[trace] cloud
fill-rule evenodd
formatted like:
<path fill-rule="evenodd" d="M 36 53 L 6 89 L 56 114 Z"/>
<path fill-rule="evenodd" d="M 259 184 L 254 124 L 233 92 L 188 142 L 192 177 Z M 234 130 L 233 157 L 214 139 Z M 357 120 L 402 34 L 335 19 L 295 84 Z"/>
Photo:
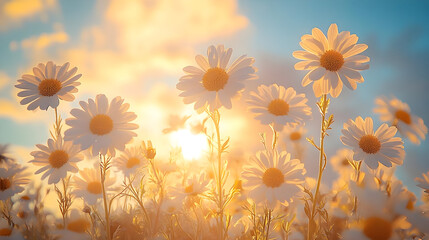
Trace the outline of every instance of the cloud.
<path fill-rule="evenodd" d="M 82 31 L 81 42 L 76 46 L 62 51 L 59 58 L 65 61 L 70 61 L 72 65 L 77 66 L 83 75 L 81 90 L 85 92 L 108 92 L 113 90 L 117 93 L 129 93 L 130 85 L 141 90 L 150 86 L 153 82 L 168 81 L 168 76 L 175 81 L 182 74 L 181 69 L 193 61 L 196 45 L 205 43 L 210 40 L 230 36 L 247 26 L 248 22 L 247 18 L 238 13 L 236 1 L 194 0 L 162 1 L 146 1 L 134 0 L 126 1 L 112 0 L 108 2 L 99 2 L 103 18 L 102 24 L 95 26 L 89 26 Z"/>
<path fill-rule="evenodd" d="M 62 30 L 59 30 L 53 33 L 44 33 L 40 35 L 31 37 L 23 40 L 20 43 L 20 45 L 23 50 L 36 51 L 36 52 L 41 51 L 50 46 L 54 44 L 62 43 L 66 43 L 68 41 L 69 37 L 67 33 Z M 11 49 L 15 49 L 17 48 L 15 44 L 11 43 L 10 46 Z"/>
<path fill-rule="evenodd" d="M 8 82 L 10 82 L 10 80 L 9 76 L 5 73 L 1 71 L 0 72 L 0 90 L 7 85 Z"/>
<path fill-rule="evenodd" d="M 16 24 L 21 22 L 32 18 L 38 15 L 42 20 L 46 18 L 46 13 L 56 8 L 57 4 L 56 0 L 7 0 L 0 2 L 0 30 L 5 30 Z"/>
<path fill-rule="evenodd" d="M 25 106 L 21 106 L 19 103 L 14 100 L 12 100 L 1 98 L 0 101 L 0 117 L 4 117 L 12 119 L 20 123 L 25 123 L 38 121 L 42 121 L 46 120 L 46 117 L 41 114 L 36 114 L 32 111 L 28 111 Z"/>

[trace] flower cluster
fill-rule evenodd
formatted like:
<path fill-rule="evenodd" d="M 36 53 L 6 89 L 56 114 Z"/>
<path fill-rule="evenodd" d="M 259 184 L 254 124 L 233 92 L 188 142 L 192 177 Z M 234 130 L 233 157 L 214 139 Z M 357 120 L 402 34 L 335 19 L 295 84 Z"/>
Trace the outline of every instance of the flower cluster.
<path fill-rule="evenodd" d="M 333 156 L 328 155 L 325 139 L 335 128 L 334 114 L 328 115 L 329 103 L 339 96 L 344 85 L 354 91 L 364 80 L 360 71 L 369 68 L 369 57 L 360 54 L 367 49 L 367 45 L 358 43 L 358 36 L 347 31 L 339 32 L 336 24 L 331 24 L 326 35 L 316 27 L 310 34 L 302 36 L 300 44 L 305 51 L 295 51 L 292 56 L 303 61 L 295 63 L 295 69 L 309 71 L 302 80 L 303 87 L 313 83 L 314 96 L 321 98 L 316 104 L 317 111 L 311 108 L 306 95 L 289 86 L 278 83 L 267 85 L 262 82 L 254 89 L 248 89 L 247 82 L 258 82 L 253 58 L 243 55 L 230 63 L 233 51 L 221 45 L 208 47 L 207 56 L 197 55 L 195 59 L 198 67 L 188 65 L 176 86 L 185 104 L 192 104 L 199 114 L 206 113 L 205 118 L 193 121 L 193 115 L 170 115 L 170 126 L 159 133 L 174 134 L 186 129 L 188 120 L 194 122 L 188 130 L 191 135 L 202 135 L 207 139 L 208 149 L 205 156 L 193 162 L 184 161 L 181 147 L 173 149 L 168 159 L 158 155 L 154 144 L 149 140 L 136 144 L 138 124 L 137 116 L 121 96 L 110 99 L 102 93 L 79 103 L 80 107 L 72 109 L 64 123 L 58 113 L 62 101 L 74 101 L 82 75 L 68 63 L 58 66 L 52 62 L 42 63 L 33 68 L 33 74 L 24 74 L 15 86 L 20 89 L 21 104 L 28 105 L 28 110 L 54 110 L 55 116 L 54 128 L 46 144 L 37 144 L 28 163 L 37 168 L 33 177 L 27 168 L 9 153 L 7 145 L 0 145 L 0 239 L 265 239 L 291 239 L 295 240 L 336 239 L 362 240 L 429 239 L 429 172 L 415 179 L 422 192 L 421 201 L 395 177 L 395 169 L 407 161 L 404 144 L 408 140 L 415 145 L 424 141 L 428 130 L 422 119 L 412 114 L 409 106 L 397 99 L 376 98 L 374 112 L 380 114 L 381 125 L 375 127 L 372 117 L 355 116 L 343 124 L 340 140 L 344 146 Z M 233 99 L 242 95 L 250 113 L 257 121 L 247 119 L 252 124 L 256 124 L 272 134 L 272 141 L 266 140 L 267 133 L 260 134 L 262 147 L 244 152 L 227 138 L 221 136 L 221 111 L 232 108 Z M 321 113 L 319 143 L 309 136 L 307 146 L 303 140 L 310 130 L 309 126 L 313 113 Z M 51 191 L 56 193 L 58 211 L 45 210 L 45 200 Z M 331 166 L 338 176 L 329 187 L 323 180 L 325 169 Z M 309 176 L 305 167 L 318 170 L 317 179 Z M 317 160 L 306 157 L 308 151 L 315 151 L 319 156 Z M 206 126 L 206 121 L 213 121 L 213 126 Z"/>

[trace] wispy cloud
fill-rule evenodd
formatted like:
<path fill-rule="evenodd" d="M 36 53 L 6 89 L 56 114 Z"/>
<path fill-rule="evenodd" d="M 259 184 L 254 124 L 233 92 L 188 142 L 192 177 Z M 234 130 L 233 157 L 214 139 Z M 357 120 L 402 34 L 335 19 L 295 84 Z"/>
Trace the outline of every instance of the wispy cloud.
<path fill-rule="evenodd" d="M 0 31 L 9 29 L 9 28 L 26 20 L 31 19 L 37 16 L 42 20 L 45 20 L 47 17 L 47 12 L 54 10 L 57 6 L 57 0 L 4 0 L 0 2 Z"/>

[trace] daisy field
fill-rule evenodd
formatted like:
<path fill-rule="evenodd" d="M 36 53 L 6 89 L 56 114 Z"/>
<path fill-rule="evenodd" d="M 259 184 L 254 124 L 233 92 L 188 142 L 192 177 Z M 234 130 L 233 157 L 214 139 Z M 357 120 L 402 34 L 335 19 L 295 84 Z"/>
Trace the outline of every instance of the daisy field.
<path fill-rule="evenodd" d="M 358 2 L 318 1 L 190 0 L 127 1 L 1 0 L 0 9 L 0 239 L 85 239 L 246 240 L 318 240 L 322 239 L 417 240 L 429 239 L 429 147 L 427 139 L 429 74 L 426 57 L 429 52 L 428 2 L 362 1 Z"/>

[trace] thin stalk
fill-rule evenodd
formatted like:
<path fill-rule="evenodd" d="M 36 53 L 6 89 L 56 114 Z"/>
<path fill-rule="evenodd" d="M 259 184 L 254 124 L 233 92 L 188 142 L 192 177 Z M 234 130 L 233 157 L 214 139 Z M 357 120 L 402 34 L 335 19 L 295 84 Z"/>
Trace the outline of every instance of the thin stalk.
<path fill-rule="evenodd" d="M 270 239 L 269 238 L 269 233 L 271 220 L 271 216 L 272 210 L 270 209 L 268 209 L 268 220 L 267 225 L 266 240 Z"/>
<path fill-rule="evenodd" d="M 325 126 L 326 115 L 327 111 L 327 104 L 326 94 L 322 95 L 319 107 L 321 111 L 321 126 L 320 141 L 320 145 L 319 152 L 320 150 L 319 161 L 319 166 L 318 179 L 316 189 L 314 196 L 314 200 L 310 217 L 309 216 L 308 229 L 308 233 L 307 238 L 308 240 L 312 240 L 313 239 L 315 224 L 314 220 L 316 207 L 317 203 L 318 203 L 319 191 L 324 168 L 325 165 L 324 160 L 325 153 L 324 152 L 324 139 L 326 135 L 327 126 Z"/>
<path fill-rule="evenodd" d="M 220 134 L 219 123 L 218 121 L 215 125 L 217 138 L 218 148 L 218 183 L 219 195 L 220 215 L 220 233 L 221 239 L 224 239 L 224 228 L 223 217 L 224 213 L 223 204 L 223 195 L 222 182 L 223 166 L 221 156 L 222 151 L 221 146 L 221 139 Z"/>
<path fill-rule="evenodd" d="M 106 158 L 104 154 L 103 157 L 102 163 L 100 167 L 101 169 L 100 174 L 101 179 L 102 191 L 104 205 L 105 215 L 106 225 L 107 239 L 110 240 L 111 240 L 110 229 L 109 206 L 108 206 L 106 193 L 105 186 L 105 176 L 107 169 L 108 161 L 106 164 Z"/>

